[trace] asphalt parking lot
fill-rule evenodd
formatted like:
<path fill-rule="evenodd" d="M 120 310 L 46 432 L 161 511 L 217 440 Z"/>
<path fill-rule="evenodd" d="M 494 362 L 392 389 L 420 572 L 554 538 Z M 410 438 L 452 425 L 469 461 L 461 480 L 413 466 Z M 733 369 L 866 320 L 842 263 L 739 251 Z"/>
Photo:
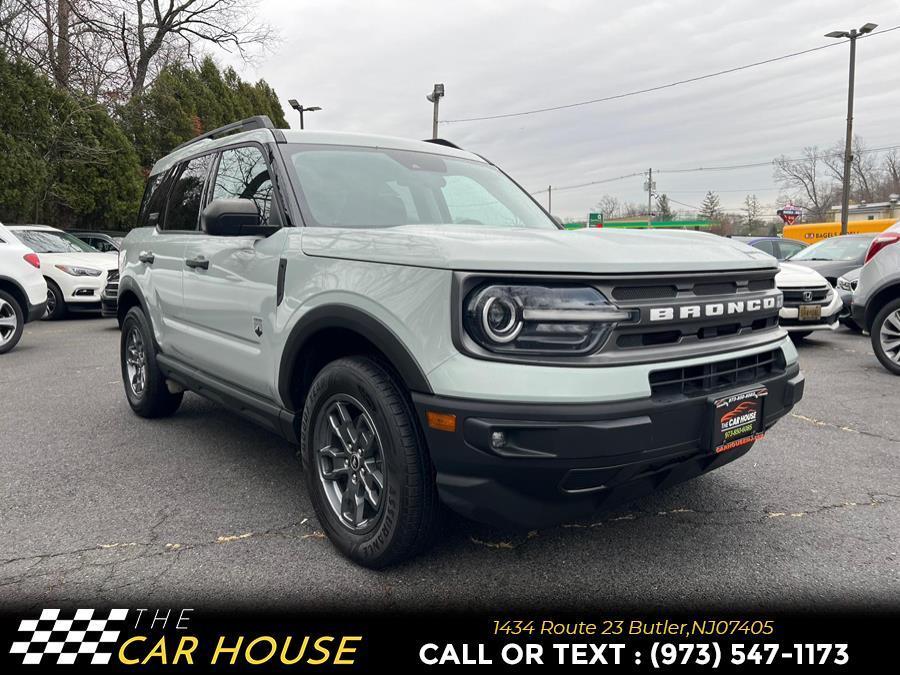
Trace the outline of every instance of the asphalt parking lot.
<path fill-rule="evenodd" d="M 496 531 L 452 516 L 443 535 L 432 552 L 402 566 L 378 573 L 360 569 L 340 557 L 321 533 L 289 444 L 191 393 L 171 420 L 145 421 L 132 414 L 123 395 L 118 366 L 118 330 L 112 320 L 82 319 L 29 324 L 19 347 L 0 361 L 0 606 L 42 606 L 85 602 L 147 607 L 192 606 L 339 608 L 501 608 L 613 606 L 705 608 L 897 606 L 900 596 L 900 380 L 881 369 L 867 339 L 842 330 L 812 338 L 799 348 L 808 380 L 805 400 L 745 457 L 713 473 L 606 515 L 603 519 L 526 533 Z"/>

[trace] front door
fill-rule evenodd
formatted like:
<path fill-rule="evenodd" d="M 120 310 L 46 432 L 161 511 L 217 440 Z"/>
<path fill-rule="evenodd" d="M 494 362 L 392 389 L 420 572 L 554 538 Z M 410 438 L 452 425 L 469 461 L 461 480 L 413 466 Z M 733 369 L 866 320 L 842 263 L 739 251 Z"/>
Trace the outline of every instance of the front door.
<path fill-rule="evenodd" d="M 271 384 L 276 350 L 270 340 L 275 318 L 277 280 L 280 256 L 285 242 L 286 231 L 281 230 L 270 236 L 216 237 L 202 232 L 186 244 L 183 280 L 183 328 L 186 340 L 178 347 L 191 365 L 219 378 L 269 398 L 276 398 Z M 273 186 L 262 150 L 256 144 L 223 150 L 209 192 L 209 199 L 252 199 L 256 204 L 263 223 L 280 224 L 281 217 L 273 201 Z"/>

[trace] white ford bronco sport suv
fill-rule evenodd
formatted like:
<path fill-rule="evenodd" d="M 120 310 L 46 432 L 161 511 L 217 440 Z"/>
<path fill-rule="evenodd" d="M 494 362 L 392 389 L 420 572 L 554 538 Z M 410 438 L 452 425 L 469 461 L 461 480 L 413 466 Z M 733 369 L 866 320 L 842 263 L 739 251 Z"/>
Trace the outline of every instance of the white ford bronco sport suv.
<path fill-rule="evenodd" d="M 383 567 L 422 550 L 434 533 L 440 501 L 472 519 L 509 526 L 539 527 L 578 517 L 707 472 L 740 456 L 801 398 L 804 382 L 793 345 L 777 322 L 782 296 L 774 284 L 777 262 L 756 249 L 712 235 L 682 232 L 564 231 L 526 192 L 491 162 L 443 141 L 424 142 L 355 134 L 275 129 L 268 118 L 256 117 L 210 132 L 175 149 L 151 170 L 139 217 L 120 254 L 121 365 L 127 400 L 138 415 L 152 418 L 174 413 L 187 389 L 220 402 L 299 444 L 310 497 L 323 527 L 337 548 L 361 565 Z"/>

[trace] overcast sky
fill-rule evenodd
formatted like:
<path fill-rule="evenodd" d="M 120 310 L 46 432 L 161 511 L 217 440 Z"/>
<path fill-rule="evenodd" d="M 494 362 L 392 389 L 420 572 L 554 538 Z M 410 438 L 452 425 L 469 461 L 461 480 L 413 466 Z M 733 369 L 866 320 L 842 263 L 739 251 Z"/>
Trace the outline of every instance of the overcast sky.
<path fill-rule="evenodd" d="M 292 127 L 300 124 L 286 99 L 324 108 L 307 116 L 307 127 L 429 138 L 432 108 L 424 98 L 436 81 L 447 85 L 440 118 L 447 120 L 520 111 L 593 99 L 680 80 L 829 43 L 826 32 L 874 22 L 882 29 L 900 25 L 899 0 L 561 0 L 550 2 L 483 0 L 327 0 L 260 0 L 261 17 L 276 27 L 282 41 L 250 65 L 235 63 L 243 78 L 268 80 L 281 97 Z M 614 101 L 515 118 L 440 125 L 440 135 L 499 164 L 530 191 L 597 180 L 654 168 L 658 190 L 685 204 L 699 205 L 707 188 L 719 192 L 723 208 L 738 209 L 749 191 L 773 212 L 780 192 L 768 167 L 721 172 L 665 173 L 665 169 L 767 161 L 782 153 L 795 157 L 807 145 L 832 146 L 843 138 L 849 48 L 846 44 L 720 77 Z M 899 30 L 858 42 L 855 131 L 872 147 L 900 144 L 900 34 Z M 641 176 L 587 188 L 553 191 L 554 214 L 582 218 L 605 192 L 624 200 L 646 202 Z"/>

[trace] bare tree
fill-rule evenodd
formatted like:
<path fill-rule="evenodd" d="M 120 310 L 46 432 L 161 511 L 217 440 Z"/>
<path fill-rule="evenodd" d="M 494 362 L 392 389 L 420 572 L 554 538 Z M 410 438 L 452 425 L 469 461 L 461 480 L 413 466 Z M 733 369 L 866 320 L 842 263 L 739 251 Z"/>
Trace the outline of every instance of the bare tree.
<path fill-rule="evenodd" d="M 900 194 L 900 154 L 896 148 L 892 148 L 885 156 L 883 161 L 884 167 L 885 192 L 889 195 L 894 194 Z"/>
<path fill-rule="evenodd" d="M 62 87 L 116 101 L 127 100 L 143 91 L 166 64 L 176 61 L 184 62 L 202 54 L 203 46 L 214 46 L 249 58 L 251 49 L 268 45 L 275 39 L 273 30 L 258 19 L 257 0 L 0 0 L 0 44 L 45 72 Z"/>
<path fill-rule="evenodd" d="M 621 211 L 621 204 L 617 197 L 608 194 L 604 194 L 595 206 L 595 209 L 601 213 L 604 219 L 612 219 L 618 217 Z"/>
<path fill-rule="evenodd" d="M 868 150 L 860 137 L 855 135 L 852 147 L 850 200 L 860 202 L 873 202 L 879 200 L 883 179 L 882 173 L 883 169 L 876 153 Z M 827 153 L 822 155 L 822 159 L 837 182 L 842 185 L 843 178 L 844 142 L 839 142 Z"/>
<path fill-rule="evenodd" d="M 800 206 L 807 212 L 810 220 L 817 222 L 831 221 L 831 208 L 839 201 L 840 189 L 833 179 L 833 172 L 829 172 L 824 155 L 816 146 L 804 147 L 802 158 L 795 160 L 782 156 L 774 160 L 774 178 L 788 193 L 793 202 Z"/>

